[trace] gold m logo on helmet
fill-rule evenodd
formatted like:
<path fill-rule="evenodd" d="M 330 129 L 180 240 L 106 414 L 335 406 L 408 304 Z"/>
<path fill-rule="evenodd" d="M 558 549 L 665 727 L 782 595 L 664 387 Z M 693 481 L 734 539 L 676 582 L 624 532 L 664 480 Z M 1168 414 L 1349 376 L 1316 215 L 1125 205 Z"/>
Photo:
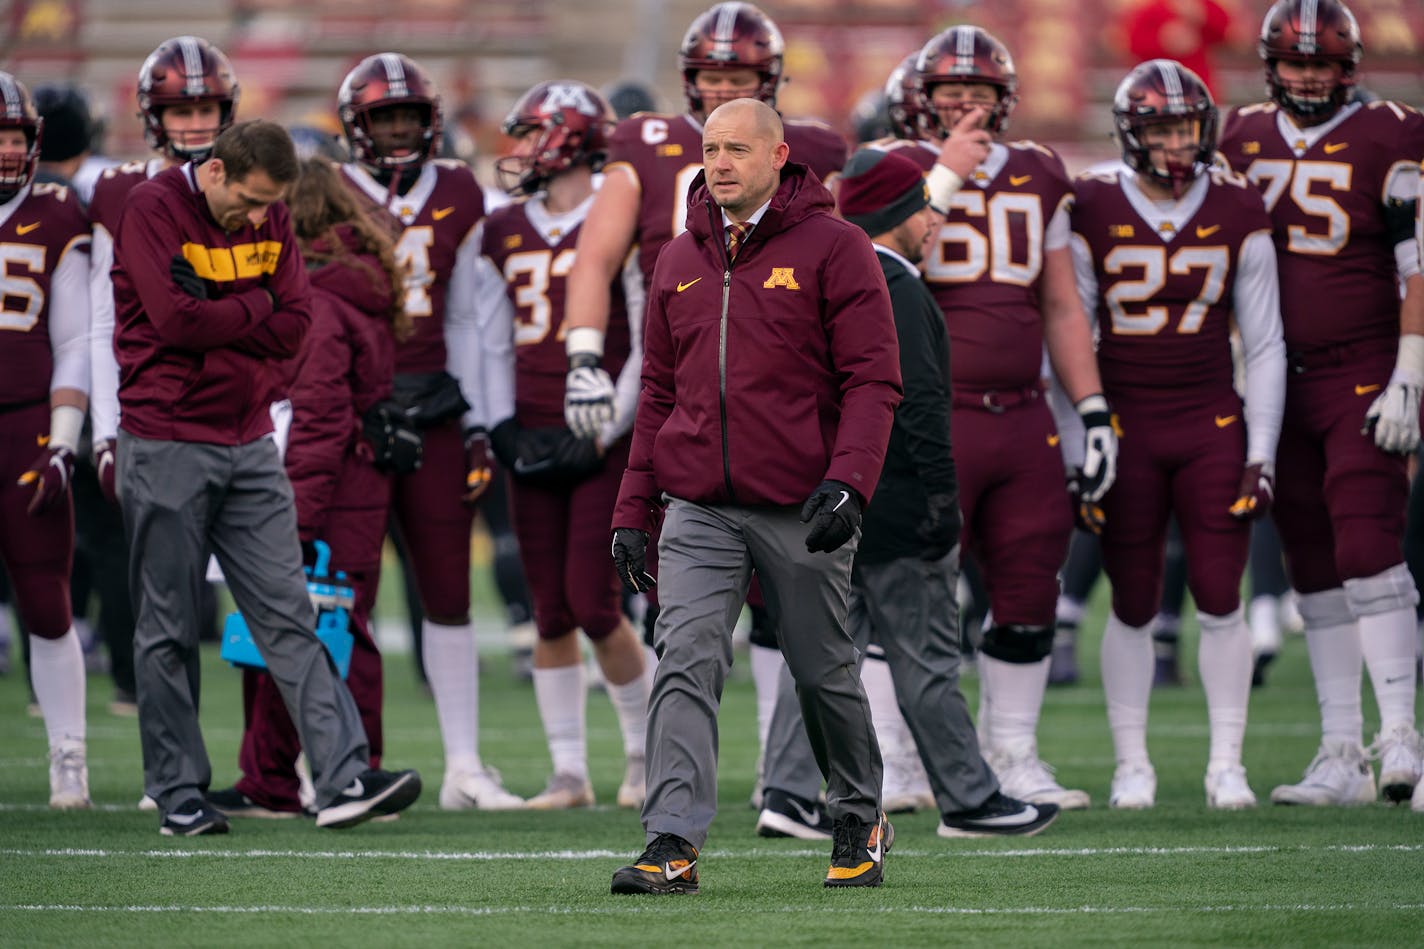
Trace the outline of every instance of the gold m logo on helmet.
<path fill-rule="evenodd" d="M 789 290 L 799 290 L 800 288 L 794 277 L 794 268 L 772 268 L 771 274 L 762 286 L 767 289 L 773 289 L 777 287 L 783 287 Z"/>

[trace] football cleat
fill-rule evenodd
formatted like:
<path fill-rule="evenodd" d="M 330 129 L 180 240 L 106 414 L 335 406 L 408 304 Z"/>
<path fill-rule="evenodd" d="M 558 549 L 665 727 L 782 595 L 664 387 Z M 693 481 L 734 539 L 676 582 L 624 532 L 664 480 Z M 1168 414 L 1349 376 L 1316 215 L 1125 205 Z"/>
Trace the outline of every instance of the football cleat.
<path fill-rule="evenodd" d="M 499 773 L 493 768 L 485 767 L 474 771 L 447 771 L 443 780 L 439 798 L 439 806 L 444 810 L 466 810 L 473 809 L 489 811 L 519 810 L 525 808 L 525 801 L 504 788 Z"/>
<path fill-rule="evenodd" d="M 695 894 L 699 892 L 697 865 L 699 851 L 684 839 L 671 833 L 661 833 L 656 836 L 634 863 L 618 869 L 612 877 L 611 894 Z"/>
<path fill-rule="evenodd" d="M 1057 782 L 1052 768 L 1038 757 L 1036 747 L 1029 745 L 1021 748 L 1002 749 L 995 755 L 992 765 L 1000 784 L 1000 790 L 1008 797 L 1035 804 L 1053 804 L 1064 810 L 1088 809 L 1091 802 L 1088 792 L 1078 789 L 1066 789 Z"/>
<path fill-rule="evenodd" d="M 165 836 L 195 836 L 225 834 L 229 832 L 229 824 L 223 814 L 200 799 L 192 799 L 164 816 L 159 832 Z"/>
<path fill-rule="evenodd" d="M 208 803 L 230 818 L 292 819 L 303 815 L 300 806 L 293 810 L 280 810 L 266 807 L 253 800 L 234 787 L 208 792 L 206 796 Z"/>
<path fill-rule="evenodd" d="M 543 791 L 524 802 L 524 807 L 533 810 L 565 810 L 579 808 L 592 807 L 595 802 L 594 793 L 589 779 L 585 776 L 557 772 L 552 775 Z"/>
<path fill-rule="evenodd" d="M 1116 769 L 1111 783 L 1109 805 L 1113 809 L 1149 809 L 1155 807 L 1155 795 L 1157 783 L 1155 772 L 1150 764 L 1121 764 Z"/>
<path fill-rule="evenodd" d="M 1380 763 L 1379 786 L 1381 794 L 1392 803 L 1401 803 L 1409 799 L 1421 776 L 1421 741 L 1419 733 L 1407 723 L 1400 723 L 1378 734 L 1369 751 L 1373 758 Z"/>
<path fill-rule="evenodd" d="M 619 808 L 641 809 L 646 797 L 646 765 L 645 756 L 640 755 L 630 755 L 627 759 L 624 778 L 617 792 L 616 801 Z"/>
<path fill-rule="evenodd" d="M 1257 798 L 1247 782 L 1246 771 L 1243 766 L 1237 764 L 1208 770 L 1204 780 L 1208 808 L 1216 810 L 1240 810 L 1254 808 L 1257 804 Z"/>
<path fill-rule="evenodd" d="M 316 819 L 317 827 L 337 829 L 348 828 L 374 818 L 397 813 L 412 804 L 419 796 L 422 787 L 419 775 L 413 770 L 394 772 L 371 769 L 362 773 L 331 802 L 319 810 Z"/>
<path fill-rule="evenodd" d="M 70 741 L 61 744 L 50 751 L 50 781 L 51 793 L 49 804 L 51 808 L 61 810 L 92 808 L 88 787 L 88 775 L 84 743 Z"/>
<path fill-rule="evenodd" d="M 1373 771 L 1359 743 L 1328 741 L 1323 743 L 1298 784 L 1277 786 L 1271 793 L 1272 803 L 1285 805 L 1342 806 L 1372 803 L 1377 796 Z"/>
<path fill-rule="evenodd" d="M 875 822 L 868 824 L 852 814 L 834 820 L 832 858 L 824 883 L 825 887 L 861 887 L 882 885 L 884 877 L 884 859 L 893 845 L 895 831 L 883 812 Z"/>
<path fill-rule="evenodd" d="M 1031 804 L 997 791 L 979 807 L 969 811 L 944 814 L 937 829 L 938 836 L 948 838 L 981 838 L 1005 836 L 1034 836 L 1055 821 L 1061 810 L 1057 804 Z"/>
<path fill-rule="evenodd" d="M 832 840 L 833 823 L 824 805 L 816 801 L 807 800 L 776 788 L 767 788 L 763 795 L 763 806 L 756 824 L 757 835 L 764 837 L 790 837 L 806 840 Z"/>

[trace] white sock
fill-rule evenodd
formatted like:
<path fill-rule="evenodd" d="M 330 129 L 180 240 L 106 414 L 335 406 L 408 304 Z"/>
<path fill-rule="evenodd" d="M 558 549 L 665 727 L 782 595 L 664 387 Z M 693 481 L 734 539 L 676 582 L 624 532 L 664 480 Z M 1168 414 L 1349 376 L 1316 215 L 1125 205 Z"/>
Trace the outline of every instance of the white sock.
<path fill-rule="evenodd" d="M 1279 598 L 1269 595 L 1260 595 L 1252 598 L 1249 605 L 1249 625 L 1253 650 L 1254 654 L 1273 654 L 1279 651 L 1282 641 L 1281 626 L 1279 620 Z"/>
<path fill-rule="evenodd" d="M 983 654 L 980 661 L 981 689 L 992 696 L 993 715 L 988 727 L 991 746 L 1001 752 L 1011 749 L 1018 751 L 1036 744 L 1036 732 L 1047 684 L 1050 661 L 1047 657 L 1039 661 L 1023 664 L 1006 662 Z"/>
<path fill-rule="evenodd" d="M 1110 612 L 1104 631 L 1101 649 L 1101 671 L 1108 717 L 1113 739 L 1117 764 L 1150 764 L 1146 743 L 1146 731 L 1153 672 L 1152 622 L 1140 627 L 1130 627 Z"/>
<path fill-rule="evenodd" d="M 1380 713 L 1381 731 L 1387 731 L 1395 725 L 1403 724 L 1412 728 L 1415 722 L 1414 709 L 1416 688 L 1415 675 L 1415 654 L 1416 620 L 1413 608 L 1403 607 L 1357 618 L 1360 644 Z"/>
<path fill-rule="evenodd" d="M 1362 653 L 1360 639 L 1356 622 L 1332 626 L 1307 627 L 1305 635 L 1321 717 L 1322 740 L 1344 743 L 1350 747 L 1361 744 L 1363 721 L 1361 695 Z"/>
<path fill-rule="evenodd" d="M 777 698 L 782 669 L 786 663 L 779 648 L 769 648 L 752 644 L 749 649 L 750 661 L 756 696 L 759 749 L 764 754 L 770 726 Z"/>
<path fill-rule="evenodd" d="M 64 741 L 84 742 L 86 735 L 85 696 L 86 682 L 83 652 L 76 630 L 72 625 L 62 637 L 52 640 L 30 635 L 31 656 L 30 669 L 34 691 L 44 719 L 50 748 L 55 749 Z"/>
<path fill-rule="evenodd" d="M 478 748 L 479 725 L 478 656 L 473 626 L 469 623 L 451 626 L 436 624 L 427 619 L 423 623 L 423 652 L 426 675 L 434 697 L 444 748 L 446 772 L 478 771 L 482 766 Z"/>
<path fill-rule="evenodd" d="M 533 680 L 537 704 L 543 725 L 555 773 L 566 774 L 588 779 L 586 735 L 586 679 L 584 666 L 580 663 L 571 666 L 533 669 Z"/>
<path fill-rule="evenodd" d="M 992 699 L 988 685 L 988 675 L 985 668 L 988 657 L 980 650 L 977 654 L 977 666 L 979 682 L 979 692 L 977 712 L 975 717 L 977 738 L 983 756 L 987 757 L 997 752 L 992 741 L 994 728 Z"/>
<path fill-rule="evenodd" d="M 1085 603 L 1076 599 L 1065 595 L 1058 597 L 1056 605 L 1056 622 L 1076 626 L 1080 623 L 1085 612 Z"/>
<path fill-rule="evenodd" d="M 1198 645 L 1198 671 L 1206 697 L 1209 717 L 1209 767 L 1240 765 L 1242 758 L 1243 737 L 1246 726 L 1252 667 L 1251 633 L 1244 621 L 1242 610 L 1238 608 L 1229 615 L 1219 616 L 1197 612 L 1201 633 Z"/>
<path fill-rule="evenodd" d="M 644 757 L 646 748 L 646 729 L 651 680 L 647 675 L 643 674 L 622 685 L 616 685 L 605 680 L 605 689 L 614 708 L 620 727 L 626 757 Z"/>
<path fill-rule="evenodd" d="M 862 664 L 860 675 L 867 698 L 877 739 L 884 753 L 889 754 L 908 743 L 913 745 L 913 741 L 897 702 L 894 683 L 888 664 L 884 659 L 868 656 Z"/>

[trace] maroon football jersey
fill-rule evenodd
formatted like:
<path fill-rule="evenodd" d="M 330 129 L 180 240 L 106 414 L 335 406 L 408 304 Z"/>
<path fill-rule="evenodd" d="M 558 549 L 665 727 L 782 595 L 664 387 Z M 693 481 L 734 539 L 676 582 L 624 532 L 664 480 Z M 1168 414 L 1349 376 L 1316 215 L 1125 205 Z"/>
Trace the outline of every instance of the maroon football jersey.
<path fill-rule="evenodd" d="M 1038 285 L 1043 263 L 1045 229 L 1073 192 L 1061 159 L 1051 150 L 1031 142 L 1018 142 L 996 148 L 953 198 L 939 238 L 925 258 L 926 278 L 945 315 L 951 338 L 952 383 L 955 389 L 1017 388 L 1035 385 L 1041 376 L 1043 337 Z"/>
<path fill-rule="evenodd" d="M 641 190 L 636 238 L 645 291 L 650 285 L 654 266 L 664 244 L 685 230 L 686 208 L 689 185 L 702 169 L 702 127 L 690 116 L 641 113 L 620 121 L 610 140 L 609 164 L 624 163 L 630 166 Z M 822 182 L 842 169 L 848 156 L 846 142 L 828 127 L 812 121 L 788 120 L 783 123 L 791 161 L 807 164 Z"/>
<path fill-rule="evenodd" d="M 516 420 L 526 428 L 564 425 L 564 404 L 568 358 L 565 350 L 563 318 L 565 312 L 567 276 L 573 265 L 578 236 L 589 203 L 560 217 L 551 215 L 536 196 L 492 211 L 485 223 L 481 251 L 504 277 L 506 294 L 514 308 L 515 380 Z M 621 273 L 610 286 L 610 314 L 602 365 L 615 379 L 619 375 L 631 349 Z"/>
<path fill-rule="evenodd" d="M 1279 265 L 1281 306 L 1286 344 L 1290 351 L 1304 351 L 1372 339 L 1394 339 L 1399 335 L 1399 298 L 1393 243 L 1384 221 L 1384 197 L 1391 178 L 1406 166 L 1417 165 L 1424 154 L 1424 117 L 1408 107 L 1384 101 L 1351 108 L 1322 127 L 1325 133 L 1297 130 L 1273 102 L 1239 109 L 1226 122 L 1220 149 L 1228 161 L 1261 189 L 1272 218 Z"/>
<path fill-rule="evenodd" d="M 1164 218 L 1154 225 L 1132 201 L 1150 208 L 1151 202 L 1137 195 L 1137 184 L 1125 173 L 1088 174 L 1078 178 L 1072 220 L 1074 234 L 1088 245 L 1097 286 L 1096 317 L 1100 332 L 1098 363 L 1105 391 L 1114 397 L 1126 393 L 1192 393 L 1204 399 L 1232 392 L 1233 370 L 1229 336 L 1241 245 L 1251 233 L 1270 231 L 1270 222 L 1259 197 L 1243 177 L 1223 169 L 1211 172 L 1195 212 L 1178 228 Z M 1182 200 L 1195 201 L 1198 190 L 1194 187 Z"/>
<path fill-rule="evenodd" d="M 354 189 L 376 205 L 387 207 L 398 228 L 396 258 L 408 269 L 405 310 L 413 319 L 414 333 L 396 348 L 396 373 L 429 373 L 446 369 L 444 320 L 450 283 L 455 272 L 459 248 L 484 215 L 484 195 L 469 168 L 459 161 L 439 159 L 427 163 L 415 185 L 404 195 L 396 195 L 387 203 L 387 188 L 376 182 L 361 166 L 349 163 L 342 168 Z"/>
<path fill-rule="evenodd" d="M 49 307 L 52 278 L 62 256 L 72 250 L 88 254 L 90 228 L 76 195 L 66 186 L 44 183 L 32 185 L 28 195 L 10 208 L 9 217 L 0 222 L 0 328 L 6 331 L 0 350 L 0 405 L 11 407 L 49 400 L 53 361 L 49 328 Z"/>
<path fill-rule="evenodd" d="M 161 161 L 155 159 L 150 161 L 137 161 L 127 162 L 104 170 L 96 183 L 92 199 L 89 206 L 89 218 L 92 223 L 103 228 L 111 237 L 117 233 L 119 220 L 129 193 L 135 186 L 150 179 L 150 164 L 158 166 L 153 173 L 165 167 Z"/>

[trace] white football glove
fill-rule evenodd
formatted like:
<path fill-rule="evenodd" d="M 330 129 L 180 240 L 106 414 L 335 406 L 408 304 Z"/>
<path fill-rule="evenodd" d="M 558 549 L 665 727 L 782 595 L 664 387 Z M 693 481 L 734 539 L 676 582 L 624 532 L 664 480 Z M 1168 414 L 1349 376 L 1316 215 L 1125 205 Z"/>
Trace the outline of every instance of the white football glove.
<path fill-rule="evenodd" d="M 597 365 L 597 358 L 586 354 L 581 354 L 572 358 L 566 379 L 565 418 L 567 426 L 580 438 L 596 438 L 613 419 L 616 390 L 613 381 L 607 372 Z"/>
<path fill-rule="evenodd" d="M 1362 434 L 1369 434 L 1372 429 L 1375 443 L 1381 450 L 1393 453 L 1412 453 L 1420 443 L 1419 415 L 1424 378 L 1415 371 L 1397 368 L 1384 391 L 1372 403 L 1366 414 Z"/>
<path fill-rule="evenodd" d="M 1085 430 L 1085 450 L 1078 495 L 1082 501 L 1096 504 L 1104 497 L 1115 481 L 1118 445 L 1108 404 L 1101 393 L 1085 397 L 1075 405 Z"/>

